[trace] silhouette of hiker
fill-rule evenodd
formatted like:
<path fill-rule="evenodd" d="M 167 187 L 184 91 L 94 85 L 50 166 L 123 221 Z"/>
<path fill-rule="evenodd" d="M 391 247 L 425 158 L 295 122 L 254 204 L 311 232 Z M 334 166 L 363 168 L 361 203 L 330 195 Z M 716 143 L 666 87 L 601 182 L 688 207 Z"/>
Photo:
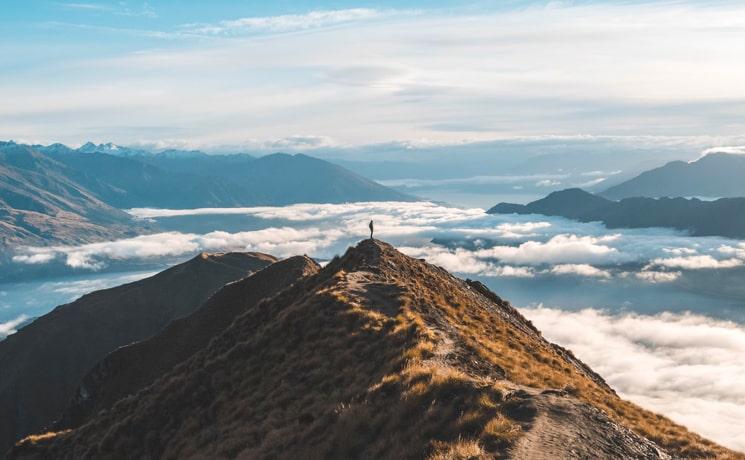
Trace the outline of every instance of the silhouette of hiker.
<path fill-rule="evenodd" d="M 370 232 L 370 237 L 371 241 L 373 239 L 373 235 L 374 227 L 373 220 L 371 220 L 369 224 Z"/>

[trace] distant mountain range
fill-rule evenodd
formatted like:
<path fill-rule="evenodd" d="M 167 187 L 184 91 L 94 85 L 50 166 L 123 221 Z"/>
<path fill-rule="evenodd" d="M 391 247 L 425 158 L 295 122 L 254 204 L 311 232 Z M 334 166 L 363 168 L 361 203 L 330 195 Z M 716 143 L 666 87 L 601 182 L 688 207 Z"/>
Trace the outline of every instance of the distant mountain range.
<path fill-rule="evenodd" d="M 628 198 L 615 202 L 577 188 L 554 192 L 544 198 L 525 205 L 506 203 L 501 203 L 486 211 L 492 214 L 538 214 L 563 217 L 584 222 L 602 221 L 608 228 L 634 228 L 665 227 L 688 231 L 695 236 L 721 236 L 733 238 L 745 238 L 745 198 L 724 198 L 713 201 L 704 201 L 694 198 L 648 198 L 644 197 Z"/>
<path fill-rule="evenodd" d="M 154 337 L 119 350 L 100 361 L 78 390 L 75 404 L 92 397 L 91 409 L 62 429 L 42 430 L 13 445 L 7 458 L 419 458 L 442 459 L 473 458 L 735 458 L 737 454 L 698 436 L 666 418 L 621 399 L 606 382 L 568 350 L 547 341 L 533 325 L 507 302 L 476 281 L 458 279 L 442 269 L 406 255 L 378 240 L 365 240 L 320 268 L 303 256 L 276 263 L 244 279 L 226 285 L 186 318 L 173 323 Z M 27 336 L 25 345 L 16 350 L 17 360 L 49 377 L 76 359 L 74 347 L 66 347 L 56 361 L 30 361 L 24 351 L 35 350 L 43 335 L 31 333 L 42 318 L 15 334 Z M 96 323 L 116 315 L 143 316 L 144 310 L 131 311 L 113 295 L 108 314 L 74 331 L 76 337 L 88 335 Z M 141 292 L 139 298 L 181 296 L 192 281 L 188 276 L 177 283 L 162 285 L 156 293 Z M 182 351 L 179 345 L 195 333 L 197 342 Z M 89 295 L 104 301 L 114 290 Z"/>
<path fill-rule="evenodd" d="M 303 155 L 273 154 L 258 158 L 247 155 L 209 155 L 194 151 L 166 151 L 155 153 L 108 144 L 86 144 L 75 150 L 60 144 L 30 146 L 0 141 L 0 247 L 21 244 L 73 243 L 140 233 L 142 224 L 133 224 L 123 209 L 138 207 L 181 208 L 248 206 L 259 205 L 285 205 L 295 203 L 334 203 L 364 201 L 411 200 L 410 196 L 392 190 L 329 162 Z"/>
<path fill-rule="evenodd" d="M 615 200 L 632 197 L 702 197 L 713 198 L 736 197 L 745 197 L 745 155 L 721 153 L 712 153 L 692 162 L 674 161 L 657 168 L 644 172 L 629 180 L 609 188 L 599 194 L 604 197 Z"/>
<path fill-rule="evenodd" d="M 241 279 L 275 262 L 275 258 L 264 254 L 252 253 L 231 253 L 215 255 L 203 254 L 149 278 L 117 287 L 88 294 L 71 303 L 60 306 L 0 342 L 0 453 L 6 451 L 18 438 L 42 429 L 58 418 L 74 394 L 86 372 L 109 353 L 121 346 L 145 339 L 159 332 L 175 319 L 190 314 L 222 286 L 229 282 Z"/>
<path fill-rule="evenodd" d="M 10 143 L 0 143 L 0 248 L 21 242 L 32 245 L 52 243 L 77 243 L 92 239 L 130 235 L 136 234 L 142 225 L 132 223 L 128 215 L 103 201 L 95 193 L 74 178 L 79 172 L 56 157 L 41 152 L 29 146 Z"/>

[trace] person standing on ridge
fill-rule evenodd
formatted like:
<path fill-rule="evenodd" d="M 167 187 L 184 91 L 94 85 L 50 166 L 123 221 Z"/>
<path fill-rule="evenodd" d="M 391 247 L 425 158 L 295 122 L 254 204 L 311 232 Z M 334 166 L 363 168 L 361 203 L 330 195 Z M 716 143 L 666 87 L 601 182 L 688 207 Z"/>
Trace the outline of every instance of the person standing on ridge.
<path fill-rule="evenodd" d="M 369 224 L 370 233 L 370 237 L 371 241 L 373 239 L 373 235 L 374 227 L 373 220 L 371 220 Z"/>

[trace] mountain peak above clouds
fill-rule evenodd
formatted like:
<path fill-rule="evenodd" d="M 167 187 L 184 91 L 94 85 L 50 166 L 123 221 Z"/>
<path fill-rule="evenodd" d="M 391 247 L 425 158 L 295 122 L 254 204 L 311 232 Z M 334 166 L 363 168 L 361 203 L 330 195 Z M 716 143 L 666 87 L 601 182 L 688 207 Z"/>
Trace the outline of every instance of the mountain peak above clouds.
<path fill-rule="evenodd" d="M 540 451 L 547 458 L 666 458 L 732 454 L 658 415 L 622 400 L 602 379 L 567 350 L 550 343 L 519 312 L 480 283 L 456 278 L 441 268 L 404 255 L 388 243 L 366 239 L 316 272 L 240 314 L 230 325 L 193 356 L 133 396 L 125 398 L 76 429 L 26 439 L 13 449 L 10 458 L 104 456 L 123 451 L 134 457 L 220 457 L 449 458 L 526 458 Z"/>

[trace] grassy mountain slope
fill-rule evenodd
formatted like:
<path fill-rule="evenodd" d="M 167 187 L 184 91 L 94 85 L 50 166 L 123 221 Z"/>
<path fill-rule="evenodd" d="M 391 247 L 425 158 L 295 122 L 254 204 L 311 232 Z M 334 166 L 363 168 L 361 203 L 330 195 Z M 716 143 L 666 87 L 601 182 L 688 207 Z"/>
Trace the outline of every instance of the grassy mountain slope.
<path fill-rule="evenodd" d="M 117 456 L 140 458 L 434 458 L 656 458 L 736 455 L 659 416 L 620 399 L 603 380 L 568 351 L 546 341 L 534 327 L 512 307 L 479 283 L 459 280 L 442 269 L 404 255 L 383 242 L 365 240 L 315 274 L 244 313 L 204 349 L 136 395 L 125 398 L 78 429 L 29 437 L 15 447 L 10 458 L 95 458 Z"/>
<path fill-rule="evenodd" d="M 298 256 L 276 262 L 246 278 L 226 285 L 209 298 L 201 307 L 188 316 L 175 320 L 159 333 L 147 339 L 115 350 L 92 368 L 85 376 L 72 401 L 56 428 L 61 429 L 78 426 L 101 410 L 108 408 L 123 397 L 137 392 L 207 345 L 212 338 L 227 327 L 241 312 L 254 307 L 262 298 L 270 297 L 304 277 L 316 273 L 319 269 L 317 264 L 307 257 Z"/>
<path fill-rule="evenodd" d="M 0 450 L 5 451 L 15 441 L 28 434 L 43 428 L 59 417 L 88 369 L 117 347 L 152 336 L 176 318 L 189 314 L 215 291 L 226 283 L 244 277 L 276 261 L 268 255 L 231 253 L 222 255 L 201 255 L 149 278 L 117 287 L 88 294 L 71 303 L 60 306 L 0 342 L 0 420 Z"/>

